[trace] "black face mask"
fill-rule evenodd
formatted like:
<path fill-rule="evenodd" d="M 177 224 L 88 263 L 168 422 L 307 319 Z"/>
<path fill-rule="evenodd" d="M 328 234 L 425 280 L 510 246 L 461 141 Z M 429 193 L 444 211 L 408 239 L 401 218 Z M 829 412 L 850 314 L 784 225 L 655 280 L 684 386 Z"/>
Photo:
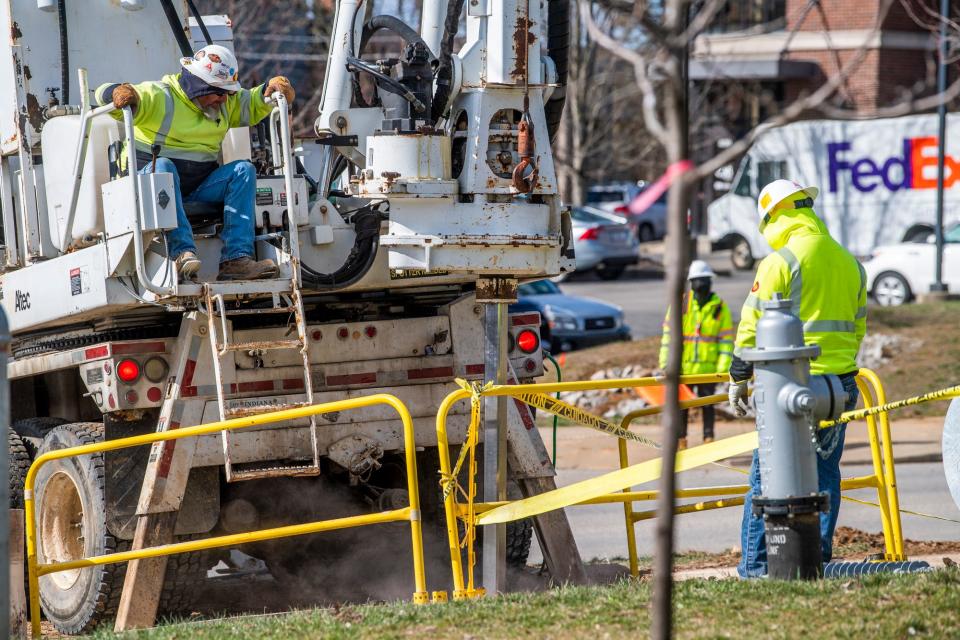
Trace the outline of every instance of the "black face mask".
<path fill-rule="evenodd" d="M 709 295 L 711 291 L 711 278 L 695 278 L 690 281 L 691 285 L 691 289 L 698 298 Z"/>

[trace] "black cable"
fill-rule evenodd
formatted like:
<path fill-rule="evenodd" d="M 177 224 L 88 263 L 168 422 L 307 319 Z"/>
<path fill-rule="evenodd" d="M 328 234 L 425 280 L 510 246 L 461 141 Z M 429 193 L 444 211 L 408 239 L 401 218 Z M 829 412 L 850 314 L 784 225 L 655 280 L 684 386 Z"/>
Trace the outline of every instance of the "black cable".
<path fill-rule="evenodd" d="M 160 0 L 163 9 L 170 27 L 181 51 L 183 57 L 193 57 L 193 52 L 191 44 L 184 31 L 178 13 L 172 4 L 172 0 Z"/>
<path fill-rule="evenodd" d="M 452 55 L 455 39 L 459 29 L 460 18 L 464 5 L 464 0 L 448 0 L 447 9 L 444 22 L 444 30 L 441 41 L 441 50 L 439 54 L 439 64 L 436 75 L 437 88 L 432 102 L 432 119 L 435 124 L 443 116 L 452 91 L 453 77 L 453 70 Z"/>
<path fill-rule="evenodd" d="M 344 263 L 337 271 L 327 274 L 316 271 L 301 261 L 302 279 L 307 288 L 325 291 L 345 288 L 360 280 L 370 269 L 375 261 L 379 246 L 380 226 L 383 215 L 378 208 L 383 201 L 361 207 L 358 214 L 353 217 L 356 234 L 354 245 Z"/>
<path fill-rule="evenodd" d="M 70 73 L 68 47 L 68 35 L 65 0 L 58 0 L 57 6 L 59 29 L 60 59 L 61 83 L 61 105 L 69 105 L 69 95 Z"/>
<path fill-rule="evenodd" d="M 207 45 L 212 45 L 213 41 L 211 37 L 193 0 L 187 0 L 189 8 L 197 22 L 203 36 Z"/>
<path fill-rule="evenodd" d="M 358 58 L 349 56 L 347 58 L 347 68 L 351 71 L 361 71 L 372 75 L 383 83 L 380 87 L 403 98 L 412 104 L 415 110 L 421 113 L 426 110 L 426 106 L 406 87 L 398 81 L 374 68 Z"/>
<path fill-rule="evenodd" d="M 355 55 L 360 57 L 373 35 L 378 31 L 384 29 L 391 31 L 402 38 L 407 44 L 417 43 L 422 44 L 429 52 L 430 50 L 418 32 L 398 18 L 388 15 L 378 15 L 370 19 L 363 27 L 359 50 Z M 430 62 L 433 63 L 437 60 L 433 52 L 430 52 Z"/>

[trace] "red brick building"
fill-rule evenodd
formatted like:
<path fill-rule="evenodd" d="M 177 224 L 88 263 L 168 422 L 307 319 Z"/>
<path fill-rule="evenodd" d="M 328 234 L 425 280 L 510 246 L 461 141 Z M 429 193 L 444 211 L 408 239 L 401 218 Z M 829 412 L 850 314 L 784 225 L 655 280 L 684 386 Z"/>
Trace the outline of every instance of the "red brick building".
<path fill-rule="evenodd" d="M 831 104 L 864 113 L 892 103 L 908 93 L 930 93 L 935 85 L 938 1 L 932 0 L 894 0 L 883 20 L 878 19 L 884 0 L 730 0 L 705 34 L 697 38 L 691 52 L 690 77 L 695 91 L 709 104 L 708 112 L 726 121 L 734 137 L 803 94 L 813 92 L 859 57 L 863 58 L 838 89 Z"/>

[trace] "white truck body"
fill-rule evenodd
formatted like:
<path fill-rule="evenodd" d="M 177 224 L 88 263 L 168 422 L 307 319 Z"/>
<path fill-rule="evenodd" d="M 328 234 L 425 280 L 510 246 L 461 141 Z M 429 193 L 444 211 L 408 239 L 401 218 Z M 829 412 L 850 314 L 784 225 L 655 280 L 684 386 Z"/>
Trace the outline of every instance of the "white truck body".
<path fill-rule="evenodd" d="M 786 178 L 821 189 L 814 208 L 834 237 L 857 256 L 866 256 L 877 246 L 899 242 L 916 229 L 932 227 L 935 221 L 937 166 L 937 118 L 934 113 L 896 118 L 858 121 L 816 120 L 799 122 L 766 131 L 759 136 L 739 165 L 730 191 L 708 205 L 709 237 L 715 245 L 731 245 L 739 237 L 748 240 L 753 258 L 759 259 L 771 252 L 770 247 L 759 232 L 756 199 L 763 186 L 777 178 Z M 960 115 L 949 114 L 947 121 L 944 216 L 948 222 L 960 214 L 960 138 L 948 135 L 960 125 Z"/>

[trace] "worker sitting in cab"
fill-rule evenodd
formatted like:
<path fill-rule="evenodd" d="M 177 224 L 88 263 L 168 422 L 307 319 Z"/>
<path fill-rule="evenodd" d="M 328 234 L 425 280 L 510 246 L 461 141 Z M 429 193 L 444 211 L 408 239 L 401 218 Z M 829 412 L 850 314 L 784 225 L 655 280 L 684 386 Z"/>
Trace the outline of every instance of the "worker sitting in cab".
<path fill-rule="evenodd" d="M 734 332 L 730 308 L 711 288 L 715 273 L 705 261 L 696 260 L 691 263 L 688 275 L 690 289 L 683 301 L 683 345 L 681 375 L 689 375 L 727 372 L 732 361 Z M 715 410 L 712 404 L 702 407 L 703 425 L 703 443 L 714 441 Z M 664 323 L 659 360 L 660 368 L 666 368 L 670 341 L 668 310 Z M 688 411 L 684 409 L 681 413 L 681 426 L 678 449 L 687 449 Z M 716 383 L 694 385 L 699 397 L 713 395 L 716 389 Z"/>
<path fill-rule="evenodd" d="M 254 260 L 256 170 L 248 160 L 238 160 L 219 166 L 218 159 L 221 145 L 230 128 L 255 125 L 271 113 L 272 107 L 263 99 L 279 90 L 291 104 L 296 94 L 287 78 L 279 76 L 252 90 L 243 89 L 238 80 L 238 66 L 235 56 L 223 46 L 207 45 L 190 58 L 181 58 L 181 73 L 164 76 L 161 80 L 135 84 L 104 84 L 96 90 L 96 99 L 101 105 L 111 102 L 118 109 L 130 106 L 133 111 L 138 166 L 140 173 L 164 172 L 173 174 L 178 227 L 167 233 L 168 254 L 175 262 L 181 279 L 195 279 L 201 266 L 191 228 L 183 202 L 223 204 L 222 250 L 217 280 L 251 280 L 275 277 L 279 271 L 273 260 Z M 112 114 L 118 121 L 123 117 L 119 111 Z"/>

